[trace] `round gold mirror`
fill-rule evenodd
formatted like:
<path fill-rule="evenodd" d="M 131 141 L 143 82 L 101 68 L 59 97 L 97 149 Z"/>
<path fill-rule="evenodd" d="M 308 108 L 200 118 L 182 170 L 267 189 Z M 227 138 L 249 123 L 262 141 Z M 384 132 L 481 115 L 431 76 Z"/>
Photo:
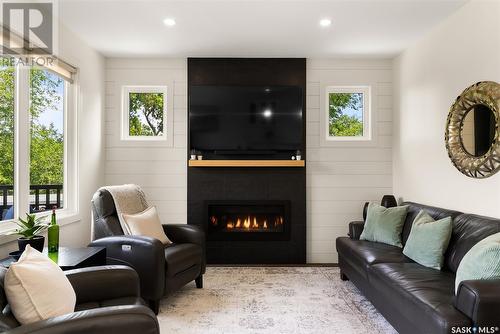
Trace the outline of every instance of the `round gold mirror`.
<path fill-rule="evenodd" d="M 486 178 L 496 173 L 500 168 L 500 84 L 489 81 L 477 83 L 467 88 L 456 100 L 450 110 L 448 117 L 445 137 L 448 154 L 452 162 L 458 170 L 469 177 L 480 178 Z"/>

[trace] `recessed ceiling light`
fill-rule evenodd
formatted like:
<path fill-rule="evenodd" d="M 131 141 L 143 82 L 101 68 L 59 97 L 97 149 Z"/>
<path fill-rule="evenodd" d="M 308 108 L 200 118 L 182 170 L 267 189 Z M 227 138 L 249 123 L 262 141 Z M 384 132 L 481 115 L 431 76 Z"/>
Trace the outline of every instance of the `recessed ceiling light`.
<path fill-rule="evenodd" d="M 331 23 L 332 23 L 330 19 L 328 19 L 324 18 L 326 19 L 321 19 L 319 23 L 321 25 L 319 26 L 326 27 L 327 27 L 331 25 Z"/>
<path fill-rule="evenodd" d="M 176 23 L 175 19 L 171 18 L 165 18 L 163 21 L 163 23 L 167 26 L 171 27 L 175 25 Z"/>
<path fill-rule="evenodd" d="M 266 109 L 265 111 L 264 109 L 263 116 L 266 118 L 270 118 L 272 115 L 272 111 L 270 109 Z"/>

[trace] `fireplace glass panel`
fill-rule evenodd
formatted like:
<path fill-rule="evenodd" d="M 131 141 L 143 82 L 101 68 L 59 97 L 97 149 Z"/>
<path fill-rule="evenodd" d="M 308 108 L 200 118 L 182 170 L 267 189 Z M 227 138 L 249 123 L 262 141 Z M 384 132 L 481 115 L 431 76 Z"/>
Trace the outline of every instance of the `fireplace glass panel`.
<path fill-rule="evenodd" d="M 208 204 L 208 233 L 211 234 L 215 233 L 219 234 L 234 233 L 256 233 L 260 234 L 269 233 L 281 233 L 285 232 L 287 221 L 287 209 L 284 203 L 278 204 L 274 203 L 270 204 L 261 203 L 257 204 L 238 204 Z"/>

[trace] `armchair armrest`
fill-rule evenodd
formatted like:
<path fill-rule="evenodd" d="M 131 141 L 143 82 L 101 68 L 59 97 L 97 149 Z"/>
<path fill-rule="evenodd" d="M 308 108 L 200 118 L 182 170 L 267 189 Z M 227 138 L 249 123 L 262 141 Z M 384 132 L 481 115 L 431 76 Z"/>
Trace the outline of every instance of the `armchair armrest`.
<path fill-rule="evenodd" d="M 148 300 L 159 300 L 163 295 L 165 284 L 165 246 L 158 240 L 150 237 L 140 236 L 122 235 L 124 236 L 117 236 L 107 237 L 95 240 L 88 246 L 95 246 L 106 247 L 107 263 L 112 264 L 125 265 L 133 268 L 138 274 L 140 278 L 141 296 Z"/>
<path fill-rule="evenodd" d="M 351 239 L 355 240 L 359 240 L 361 234 L 364 228 L 364 222 L 362 221 L 354 221 L 349 223 L 349 232 L 348 234 Z"/>
<path fill-rule="evenodd" d="M 65 273 L 76 293 L 77 299 L 77 304 L 96 301 L 126 297 L 140 297 L 140 292 L 139 277 L 135 270 L 129 267 L 116 265 L 117 266 L 108 266 L 90 267 L 66 271 Z"/>
<path fill-rule="evenodd" d="M 495 279 L 493 280 L 472 280 L 462 281 L 459 285 L 455 299 L 455 305 L 459 310 L 472 319 L 475 325 L 480 326 L 500 326 L 500 319 L 499 315 L 500 305 L 500 279 Z"/>
<path fill-rule="evenodd" d="M 164 224 L 163 227 L 165 233 L 170 240 L 175 243 L 192 243 L 197 244 L 201 246 L 205 246 L 205 234 L 203 230 L 197 226 L 193 225 L 183 224 Z"/>
<path fill-rule="evenodd" d="M 113 306 L 71 313 L 21 326 L 8 332 L 12 334 L 65 334 L 69 333 L 74 334 L 107 334 L 111 333 L 130 334 L 159 334 L 158 322 L 155 316 L 151 310 L 144 306 Z"/>
<path fill-rule="evenodd" d="M 201 274 L 205 274 L 206 264 L 206 249 L 205 242 L 206 244 L 205 232 L 200 228 L 198 226 L 185 224 L 164 224 L 163 228 L 168 238 L 174 243 L 193 243 L 201 246 L 203 254 L 203 258 Z"/>

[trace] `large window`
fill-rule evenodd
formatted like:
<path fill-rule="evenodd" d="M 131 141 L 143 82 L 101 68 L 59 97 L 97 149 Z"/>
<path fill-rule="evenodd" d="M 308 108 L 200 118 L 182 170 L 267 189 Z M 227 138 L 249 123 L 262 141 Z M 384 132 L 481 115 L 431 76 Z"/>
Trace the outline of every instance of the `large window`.
<path fill-rule="evenodd" d="M 326 106 L 325 111 L 326 139 L 330 141 L 341 140 L 347 141 L 352 140 L 371 140 L 370 115 L 370 91 L 369 87 L 326 87 Z"/>
<path fill-rule="evenodd" d="M 123 103 L 122 140 L 167 140 L 167 88 L 154 86 L 136 86 L 134 87 L 128 86 L 123 88 Z"/>
<path fill-rule="evenodd" d="M 19 66 L 0 68 L 0 152 L 2 159 L 0 166 L 0 220 L 5 221 L 18 218 L 28 212 L 35 213 L 47 211 L 53 208 L 68 209 L 68 179 L 67 171 L 74 171 L 76 153 L 67 151 L 67 147 L 74 148 L 74 137 L 67 137 L 69 123 L 67 117 L 68 101 L 73 85 L 61 76 L 42 68 Z M 69 152 L 73 159 L 68 159 Z"/>

